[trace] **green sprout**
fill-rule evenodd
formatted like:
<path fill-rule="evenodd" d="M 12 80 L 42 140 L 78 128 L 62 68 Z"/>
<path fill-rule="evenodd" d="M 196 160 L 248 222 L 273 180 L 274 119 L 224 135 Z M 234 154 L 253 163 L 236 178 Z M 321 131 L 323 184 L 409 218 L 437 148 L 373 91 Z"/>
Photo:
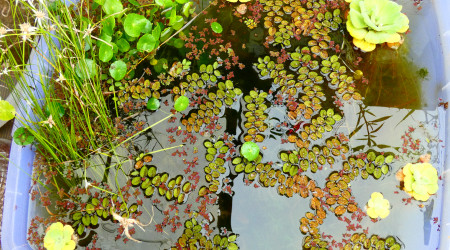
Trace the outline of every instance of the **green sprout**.
<path fill-rule="evenodd" d="M 426 201 L 429 199 L 430 195 L 435 194 L 438 190 L 438 178 L 437 171 L 431 164 L 427 163 L 421 163 L 413 164 L 409 163 L 403 167 L 404 181 L 404 190 L 408 193 L 412 195 L 416 200 L 422 201 Z"/>
<path fill-rule="evenodd" d="M 389 215 L 390 211 L 390 204 L 388 200 L 384 198 L 382 194 L 378 192 L 373 192 L 371 195 L 371 199 L 369 199 L 367 206 L 367 213 L 371 218 L 375 219 L 379 217 L 383 219 L 384 218 L 385 218 Z"/>
<path fill-rule="evenodd" d="M 355 46 L 366 52 L 375 50 L 376 44 L 380 44 L 385 42 L 392 43 L 399 43 L 402 39 L 399 33 L 405 33 L 409 28 L 409 20 L 407 16 L 401 12 L 402 6 L 389 0 L 353 0 L 350 4 L 350 10 L 348 19 L 346 24 L 348 31 L 353 38 L 353 42 Z"/>
<path fill-rule="evenodd" d="M 259 153 L 260 150 L 258 145 L 255 143 L 251 141 L 248 141 L 243 144 L 240 151 L 241 151 L 241 153 L 248 161 L 252 161 L 256 159 L 258 157 Z"/>
<path fill-rule="evenodd" d="M 69 225 L 63 225 L 60 221 L 55 223 L 51 224 L 46 233 L 44 239 L 44 247 L 49 250 L 71 250 L 75 249 L 76 245 L 75 240 L 74 242 L 73 237 L 74 229 Z"/>

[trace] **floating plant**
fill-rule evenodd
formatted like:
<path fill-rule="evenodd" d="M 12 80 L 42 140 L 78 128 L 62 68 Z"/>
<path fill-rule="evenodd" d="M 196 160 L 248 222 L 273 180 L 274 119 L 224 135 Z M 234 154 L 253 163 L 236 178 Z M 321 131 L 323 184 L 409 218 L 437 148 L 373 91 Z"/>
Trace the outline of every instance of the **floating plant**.
<path fill-rule="evenodd" d="M 52 224 L 47 228 L 46 233 L 44 239 L 44 247 L 48 250 L 58 250 L 62 249 L 67 250 L 73 250 L 76 246 L 76 242 L 74 236 L 74 232 L 73 228 L 69 225 L 64 225 L 60 222 L 56 222 Z"/>
<path fill-rule="evenodd" d="M 249 141 L 247 141 L 241 146 L 241 150 L 240 151 L 243 157 L 244 157 L 249 161 L 254 161 L 259 155 L 259 151 L 260 151 L 259 147 L 256 143 Z"/>
<path fill-rule="evenodd" d="M 157 173 L 157 166 L 147 165 L 143 165 L 142 161 L 140 160 L 136 162 L 140 164 L 134 167 L 139 170 L 134 170 L 130 173 L 131 183 L 134 186 L 139 186 L 143 190 L 145 197 L 152 197 L 155 192 L 156 192 L 161 196 L 165 197 L 167 201 L 175 200 L 179 205 L 185 202 L 188 194 L 192 191 L 191 188 L 192 184 L 188 181 L 184 181 L 184 177 L 180 175 L 170 179 L 168 178 L 170 177 L 168 173 Z M 145 162 L 145 156 L 144 159 Z"/>
<path fill-rule="evenodd" d="M 214 23 L 211 23 L 211 29 L 216 33 L 222 33 L 223 29 L 220 23 L 216 22 L 212 22 Z"/>
<path fill-rule="evenodd" d="M 209 191 L 214 193 L 218 191 L 221 185 L 220 176 L 224 177 L 224 175 L 227 171 L 224 159 L 232 145 L 228 144 L 225 144 L 223 140 L 219 140 L 213 143 L 207 139 L 203 144 L 205 146 L 207 153 L 205 157 L 209 164 L 204 169 L 206 181 L 212 184 L 208 187 Z"/>
<path fill-rule="evenodd" d="M 244 100 L 247 104 L 246 103 L 246 107 L 249 111 L 245 112 L 244 116 L 248 119 L 244 123 L 244 127 L 247 131 L 247 134 L 244 135 L 244 141 L 246 142 L 253 141 L 258 142 L 262 142 L 266 137 L 262 134 L 269 126 L 264 122 L 267 118 L 267 114 L 263 112 L 265 112 L 268 108 L 265 102 L 265 98 L 269 95 L 265 92 L 260 92 L 259 94 L 255 91 L 251 90 L 249 95 L 244 96 Z"/>
<path fill-rule="evenodd" d="M 389 215 L 390 211 L 390 204 L 388 200 L 384 198 L 382 194 L 378 192 L 373 192 L 367 204 L 367 213 L 371 218 L 376 219 L 379 217 L 382 219 L 386 218 Z"/>
<path fill-rule="evenodd" d="M 373 234 L 374 235 L 368 235 L 364 233 L 354 233 L 351 237 L 349 242 L 344 246 L 343 250 L 360 249 L 371 249 L 369 248 L 376 249 L 382 249 L 397 250 L 401 249 L 401 245 L 397 241 L 397 239 L 392 236 L 389 236 L 385 238 L 382 238 L 377 235 Z"/>
<path fill-rule="evenodd" d="M 4 100 L 0 100 L 0 120 L 6 121 L 14 118 L 16 113 L 14 106 L 9 103 L 8 101 Z"/>
<path fill-rule="evenodd" d="M 226 235 L 221 235 L 217 234 L 213 235 L 203 235 L 201 231 L 202 231 L 202 225 L 198 223 L 196 219 L 192 217 L 192 219 L 186 221 L 184 230 L 182 235 L 178 239 L 177 244 L 184 249 L 189 247 L 191 249 L 195 248 L 198 249 L 222 249 L 235 250 L 239 249 L 238 245 L 235 242 L 237 238 L 236 234 L 229 233 Z M 177 249 L 176 247 L 171 249 Z"/>
<path fill-rule="evenodd" d="M 409 163 L 403 167 L 402 172 L 404 176 L 403 180 L 404 182 L 404 190 L 411 195 L 417 200 L 422 201 L 427 201 L 431 195 L 435 194 L 438 190 L 438 178 L 437 171 L 431 164 L 427 163 L 419 163 L 413 164 Z"/>
<path fill-rule="evenodd" d="M 185 96 L 180 96 L 180 97 L 176 99 L 174 105 L 174 109 L 179 112 L 181 112 L 185 110 L 188 107 L 189 103 L 189 99 Z"/>
<path fill-rule="evenodd" d="M 350 4 L 349 16 L 347 22 L 347 29 L 353 38 L 353 44 L 366 52 L 374 50 L 377 44 L 386 43 L 398 43 L 403 39 L 399 33 L 405 33 L 409 28 L 409 20 L 407 16 L 401 12 L 402 6 L 390 0 L 371 1 L 365 0 L 353 0 Z M 381 9 L 387 10 L 389 11 L 377 11 Z"/>
<path fill-rule="evenodd" d="M 101 199 L 96 198 L 92 198 L 89 202 L 87 202 L 84 210 L 78 211 L 74 213 L 71 217 L 73 222 L 73 227 L 76 228 L 77 235 L 83 235 L 83 234 L 87 228 L 91 228 L 97 226 L 99 222 L 99 218 L 105 220 L 109 218 L 110 214 L 110 210 L 111 206 L 110 199 L 105 197 Z M 122 205 L 118 208 L 122 211 L 126 211 L 126 204 L 122 202 Z"/>
<path fill-rule="evenodd" d="M 147 109 L 154 111 L 158 109 L 160 107 L 160 103 L 159 100 L 153 97 L 151 97 L 147 102 Z"/>

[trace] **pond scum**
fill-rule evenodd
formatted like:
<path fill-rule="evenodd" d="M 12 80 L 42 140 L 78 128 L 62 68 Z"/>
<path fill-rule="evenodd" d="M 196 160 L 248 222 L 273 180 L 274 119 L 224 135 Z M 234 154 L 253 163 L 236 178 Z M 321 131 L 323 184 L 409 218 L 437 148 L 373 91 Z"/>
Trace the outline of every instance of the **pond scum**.
<path fill-rule="evenodd" d="M 171 150 L 172 157 L 181 157 L 185 168 L 169 168 L 162 164 L 161 154 L 152 152 L 150 148 L 133 142 L 126 142 L 134 167 L 127 173 L 127 182 L 121 189 L 123 196 L 112 195 L 112 189 L 108 184 L 92 181 L 86 187 L 73 191 L 78 194 L 89 194 L 88 201 L 81 203 L 60 203 L 71 211 L 69 219 L 80 239 L 79 245 L 94 249 L 103 244 L 94 232 L 102 223 L 114 221 L 115 214 L 136 219 L 145 224 L 149 220 L 142 215 L 149 214 L 153 234 L 164 233 L 168 240 L 158 242 L 171 249 L 238 249 L 238 232 L 233 233 L 227 226 L 218 227 L 220 219 L 216 213 L 221 195 L 232 195 L 232 179 L 243 178 L 247 184 L 277 190 L 279 195 L 287 198 L 300 195 L 310 207 L 298 221 L 299 237 L 303 237 L 302 248 L 307 249 L 402 249 L 402 242 L 394 235 L 369 234 L 367 229 L 353 227 L 340 243 L 320 229 L 328 217 L 336 217 L 349 225 L 357 225 L 366 215 L 363 204 L 357 203 L 350 187 L 353 179 L 379 179 L 391 172 L 391 164 L 397 157 L 391 152 L 379 152 L 371 149 L 364 153 L 357 152 L 348 142 L 352 134 L 335 133 L 345 118 L 341 108 L 346 103 L 354 103 L 364 108 L 363 96 L 358 90 L 371 83 L 362 75 L 370 73 L 356 70 L 362 53 L 352 47 L 345 29 L 345 21 L 348 4 L 343 1 L 305 0 L 261 0 L 247 3 L 213 2 L 196 21 L 179 34 L 184 47 L 178 49 L 162 48 L 151 60 L 138 65 L 134 74 L 140 78 L 123 80 L 118 83 L 116 127 L 121 134 L 120 141 L 124 141 L 154 122 L 158 111 L 145 110 L 146 100 L 151 97 L 161 100 L 161 109 L 172 107 L 173 100 L 185 95 L 191 100 L 188 109 L 179 116 L 170 117 L 164 128 L 169 147 L 183 142 L 183 147 Z M 256 161 L 249 162 L 238 152 L 241 144 L 250 140 L 264 147 Z M 296 150 L 281 150 L 273 161 L 264 161 L 264 150 L 270 150 L 269 138 L 276 139 L 278 144 L 291 144 Z M 115 240 L 145 241 L 142 236 L 133 238 L 137 230 L 121 224 Z M 149 132 L 137 138 L 142 142 L 161 145 L 161 136 Z M 314 175 L 331 167 L 335 170 L 326 177 L 325 186 L 319 186 Z M 30 241 L 40 244 L 32 237 L 37 235 L 38 222 L 50 222 L 38 217 L 31 222 Z M 274 109 L 285 111 L 281 119 L 274 119 L 270 114 Z M 210 28 L 213 22 L 219 22 L 223 28 L 218 34 Z M 113 83 L 112 79 L 104 82 L 107 89 Z M 281 168 L 272 163 L 282 160 Z M 89 188 L 90 184 L 107 191 Z M 159 211 L 161 215 L 153 217 Z"/>

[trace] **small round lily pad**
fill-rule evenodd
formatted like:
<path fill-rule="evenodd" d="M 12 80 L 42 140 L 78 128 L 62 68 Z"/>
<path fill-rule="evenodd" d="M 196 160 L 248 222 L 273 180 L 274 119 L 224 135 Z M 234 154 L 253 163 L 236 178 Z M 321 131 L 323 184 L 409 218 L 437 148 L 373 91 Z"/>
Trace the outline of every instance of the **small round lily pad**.
<path fill-rule="evenodd" d="M 212 22 L 214 23 L 211 23 L 211 29 L 216 33 L 222 33 L 223 29 L 220 23 L 216 22 Z"/>
<path fill-rule="evenodd" d="M 260 150 L 258 145 L 256 143 L 249 141 L 243 144 L 240 151 L 241 151 L 241 153 L 248 161 L 252 161 L 254 160 L 258 157 L 259 153 Z"/>
<path fill-rule="evenodd" d="M 147 109 L 154 111 L 156 110 L 160 107 L 160 103 L 158 99 L 152 97 L 152 98 L 149 99 L 147 103 Z"/>
<path fill-rule="evenodd" d="M 17 129 L 16 130 L 13 135 L 13 139 L 16 144 L 20 146 L 23 146 L 31 144 L 34 140 L 35 138 L 26 128 L 22 127 L 21 127 Z"/>
<path fill-rule="evenodd" d="M 189 103 L 189 99 L 185 96 L 181 96 L 175 101 L 174 105 L 174 109 L 179 112 L 183 111 L 188 107 Z"/>

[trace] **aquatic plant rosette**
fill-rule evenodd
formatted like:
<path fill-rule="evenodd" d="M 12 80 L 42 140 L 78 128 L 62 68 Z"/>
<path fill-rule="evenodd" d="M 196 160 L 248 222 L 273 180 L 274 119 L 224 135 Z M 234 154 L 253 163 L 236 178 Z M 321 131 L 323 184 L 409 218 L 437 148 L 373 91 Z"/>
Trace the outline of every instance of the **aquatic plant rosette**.
<path fill-rule="evenodd" d="M 372 192 L 371 197 L 368 202 L 367 207 L 367 214 L 368 214 L 370 218 L 376 219 L 379 217 L 383 219 L 387 217 L 390 213 L 390 204 L 388 200 L 384 198 L 382 194 L 378 192 Z"/>
<path fill-rule="evenodd" d="M 44 247 L 49 250 L 71 250 L 75 249 L 76 245 L 75 240 L 74 242 L 73 237 L 74 229 L 69 225 L 63 225 L 60 221 L 55 223 L 51 224 L 47 230 L 46 234 L 44 238 Z"/>
<path fill-rule="evenodd" d="M 362 50 L 367 52 L 372 51 L 376 48 L 376 44 L 389 43 L 398 43 L 403 39 L 399 33 L 405 33 L 409 28 L 409 20 L 407 16 L 401 12 L 402 6 L 394 2 L 387 0 L 353 0 L 350 4 L 350 9 L 348 19 L 346 23 L 347 29 L 350 34 L 353 38 L 353 44 Z"/>
<path fill-rule="evenodd" d="M 403 167 L 404 181 L 404 190 L 408 193 L 412 195 L 416 200 L 423 201 L 427 201 L 431 195 L 435 194 L 438 190 L 438 178 L 437 171 L 431 164 L 427 163 L 421 163 L 413 164 L 409 163 Z"/>

